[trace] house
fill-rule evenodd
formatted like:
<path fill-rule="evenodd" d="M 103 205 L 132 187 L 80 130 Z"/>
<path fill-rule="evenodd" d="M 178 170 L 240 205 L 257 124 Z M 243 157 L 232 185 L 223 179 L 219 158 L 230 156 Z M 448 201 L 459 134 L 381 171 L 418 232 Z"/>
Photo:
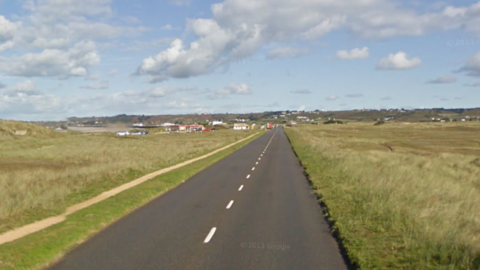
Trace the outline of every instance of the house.
<path fill-rule="evenodd" d="M 212 126 L 219 125 L 223 125 L 224 124 L 223 121 L 219 120 L 215 120 L 211 122 L 208 124 Z"/>
<path fill-rule="evenodd" d="M 242 123 L 234 123 L 233 128 L 235 130 L 249 130 L 250 128 L 248 124 Z"/>
<path fill-rule="evenodd" d="M 189 132 L 200 132 L 206 129 L 205 128 L 203 125 L 202 125 L 187 125 L 186 127 L 186 131 Z"/>
<path fill-rule="evenodd" d="M 179 133 L 188 132 L 195 132 L 202 131 L 206 128 L 202 125 L 175 125 L 164 128 L 166 131 L 175 132 L 181 132 Z"/>

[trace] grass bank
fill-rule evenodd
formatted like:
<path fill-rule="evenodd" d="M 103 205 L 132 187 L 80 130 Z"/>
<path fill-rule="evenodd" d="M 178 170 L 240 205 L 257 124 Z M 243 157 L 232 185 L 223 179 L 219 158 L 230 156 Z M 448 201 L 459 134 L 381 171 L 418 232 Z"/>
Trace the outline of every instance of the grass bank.
<path fill-rule="evenodd" d="M 286 130 L 295 150 L 306 169 L 316 192 L 329 209 L 329 215 L 352 261 L 362 269 L 480 269 L 480 173 L 480 124 L 400 124 L 389 123 L 379 126 L 352 123 L 347 125 L 306 125 Z"/>
<path fill-rule="evenodd" d="M 60 258 L 66 252 L 87 239 L 100 230 L 156 197 L 174 187 L 205 168 L 225 157 L 262 135 L 263 133 L 214 155 L 181 168 L 157 177 L 118 195 L 68 216 L 65 221 L 34 234 L 25 237 L 14 242 L 4 244 L 0 246 L 0 269 L 4 270 L 17 269 L 39 269 L 46 266 Z"/>
<path fill-rule="evenodd" d="M 34 125 L 10 121 L 0 121 L 0 233 L 22 226 L 47 217 L 63 213 L 68 206 L 84 201 L 110 189 L 132 180 L 140 176 L 204 154 L 248 136 L 251 132 L 222 131 L 211 133 L 176 134 L 118 137 L 112 134 L 95 134 L 59 133 Z M 14 135 L 17 130 L 28 131 L 23 135 Z"/>

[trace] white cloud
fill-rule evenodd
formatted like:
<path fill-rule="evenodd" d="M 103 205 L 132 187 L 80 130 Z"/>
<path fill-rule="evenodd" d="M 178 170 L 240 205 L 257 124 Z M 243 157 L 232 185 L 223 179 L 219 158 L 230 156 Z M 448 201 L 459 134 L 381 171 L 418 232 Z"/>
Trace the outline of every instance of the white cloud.
<path fill-rule="evenodd" d="M 30 2 L 29 5 L 29 9 L 32 10 L 38 11 L 38 13 L 42 14 L 45 20 L 71 20 L 72 18 L 76 18 L 86 16 L 112 16 L 112 11 L 110 7 L 111 0 L 84 0 L 80 1 L 74 0 L 43 0 L 35 2 L 38 4 Z"/>
<path fill-rule="evenodd" d="M 0 15 L 0 43 L 6 42 L 7 41 L 13 38 L 14 35 L 16 30 L 21 26 L 21 23 L 15 23 L 11 22 L 7 19 L 4 16 Z"/>
<path fill-rule="evenodd" d="M 471 87 L 480 87 L 480 82 L 475 82 L 477 83 L 470 83 L 464 84 L 464 86 Z"/>
<path fill-rule="evenodd" d="M 180 109 L 188 107 L 188 104 L 186 102 L 180 101 L 172 101 L 167 104 L 168 109 L 169 108 L 174 109 Z"/>
<path fill-rule="evenodd" d="M 76 44 L 73 47 L 66 51 L 55 49 L 46 49 L 39 53 L 30 53 L 17 57 L 13 57 L 6 59 L 0 57 L 0 71 L 12 76 L 37 77 L 49 77 L 66 78 L 74 76 L 88 76 L 88 68 L 99 63 L 100 62 L 100 58 L 95 48 L 95 43 L 91 41 L 84 41 Z"/>
<path fill-rule="evenodd" d="M 245 95 L 252 94 L 248 85 L 244 83 L 236 84 L 237 83 L 233 83 L 228 86 L 223 88 L 216 91 L 215 92 L 216 95 L 230 95 L 234 94 L 241 95 Z"/>
<path fill-rule="evenodd" d="M 345 23 L 347 19 L 345 15 L 337 15 L 329 18 L 326 18 L 322 20 L 317 24 L 311 28 L 307 30 L 301 34 L 302 38 L 307 39 L 316 39 L 325 35 L 333 30 L 338 29 L 345 24 Z"/>
<path fill-rule="evenodd" d="M 368 47 L 364 47 L 360 49 L 359 48 L 355 48 L 349 51 L 343 50 L 338 51 L 337 54 L 336 53 L 338 59 L 346 60 L 359 59 L 364 59 L 368 58 L 369 54 L 369 50 Z"/>
<path fill-rule="evenodd" d="M 13 88 L 14 91 L 25 92 L 31 91 L 34 90 L 35 86 L 33 82 L 30 80 L 26 80 L 26 81 L 16 84 Z"/>
<path fill-rule="evenodd" d="M 171 3 L 175 5 L 180 7 L 189 6 L 191 4 L 191 0 L 169 0 L 170 2 Z"/>
<path fill-rule="evenodd" d="M 383 101 L 385 101 L 393 99 L 389 96 L 386 96 L 380 99 Z"/>
<path fill-rule="evenodd" d="M 359 98 L 364 97 L 364 95 L 360 93 L 353 93 L 345 95 L 345 97 L 350 98 Z"/>
<path fill-rule="evenodd" d="M 13 91 L 1 92 L 0 90 L 0 110 L 3 115 L 12 115 L 17 117 L 20 115 L 27 115 L 26 118 L 30 120 L 39 116 L 53 115 L 65 112 L 67 108 L 66 104 L 61 97 L 50 95 L 46 95 L 36 91 Z"/>
<path fill-rule="evenodd" d="M 21 26 L 20 22 L 15 23 L 11 22 L 7 19 L 4 16 L 0 15 L 0 52 L 7 50 L 13 47 L 14 43 L 13 39 L 16 32 Z"/>
<path fill-rule="evenodd" d="M 228 0 L 211 6 L 213 18 L 188 20 L 187 30 L 198 38 L 187 44 L 181 40 L 174 41 L 169 48 L 160 51 L 157 55 L 145 58 L 134 74 L 150 76 L 150 82 L 157 82 L 172 78 L 185 78 L 209 73 L 232 62 L 251 56 L 265 45 L 300 39 L 317 39 L 333 31 L 344 30 L 357 37 L 374 40 L 400 36 L 418 36 L 434 31 L 445 31 L 464 28 L 480 37 L 480 3 L 464 7 L 455 7 L 449 6 L 442 10 L 422 13 L 416 10 L 403 7 L 394 1 L 384 0 L 351 1 L 343 0 L 335 1 L 327 0 Z M 396 61 L 390 67 L 387 59 L 386 66 L 391 69 L 406 68 L 418 65 L 420 61 Z M 340 53 L 341 56 L 362 58 L 367 54 L 361 50 L 357 52 Z M 282 53 L 269 55 L 292 55 L 292 51 L 286 50 Z"/>
<path fill-rule="evenodd" d="M 427 83 L 432 84 L 444 84 L 455 83 L 457 80 L 454 76 L 450 75 L 439 76 L 438 78 L 427 81 Z"/>
<path fill-rule="evenodd" d="M 271 50 L 267 53 L 266 58 L 268 59 L 289 58 L 293 58 L 301 56 L 306 54 L 310 51 L 308 49 L 304 48 L 281 47 L 280 47 Z"/>
<path fill-rule="evenodd" d="M 86 85 L 81 86 L 81 88 L 86 89 L 98 90 L 103 89 L 108 89 L 109 87 L 109 82 L 105 81 L 101 81 L 103 82 L 94 83 Z"/>
<path fill-rule="evenodd" d="M 468 60 L 466 64 L 457 71 L 462 72 L 466 73 L 466 75 L 476 77 L 480 77 L 480 51 L 478 52 Z"/>
<path fill-rule="evenodd" d="M 143 51 L 148 50 L 154 48 L 163 47 L 170 44 L 173 40 L 170 38 L 163 38 L 159 39 L 155 39 L 148 41 L 141 41 L 137 40 L 132 42 L 132 43 L 125 45 L 124 46 L 124 50 L 129 51 Z"/>
<path fill-rule="evenodd" d="M 328 101 L 333 101 L 338 99 L 339 98 L 335 95 L 331 95 L 329 96 L 328 96 L 324 99 Z"/>
<path fill-rule="evenodd" d="M 388 70 L 402 70 L 415 68 L 421 64 L 421 59 L 417 57 L 411 58 L 409 59 L 406 53 L 402 51 L 400 51 L 395 54 L 390 54 L 386 57 L 380 60 L 380 61 L 377 65 L 377 69 Z"/>
<path fill-rule="evenodd" d="M 291 93 L 296 94 L 311 94 L 312 92 L 310 90 L 306 89 L 299 89 L 295 90 L 292 90 Z"/>
<path fill-rule="evenodd" d="M 113 69 L 107 72 L 108 77 L 109 76 L 112 76 L 118 74 L 119 71 L 117 69 Z"/>
<path fill-rule="evenodd" d="M 13 47 L 14 46 L 14 42 L 12 41 L 7 41 L 2 44 L 0 44 L 0 52 L 7 50 Z"/>
<path fill-rule="evenodd" d="M 173 29 L 172 25 L 168 24 L 165 25 L 160 28 L 163 30 L 172 30 Z"/>

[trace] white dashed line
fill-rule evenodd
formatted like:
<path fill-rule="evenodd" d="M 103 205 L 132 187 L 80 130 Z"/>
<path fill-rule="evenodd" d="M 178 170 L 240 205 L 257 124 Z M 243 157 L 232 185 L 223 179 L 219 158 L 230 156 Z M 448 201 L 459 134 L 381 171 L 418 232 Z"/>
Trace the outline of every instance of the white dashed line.
<path fill-rule="evenodd" d="M 246 175 L 248 176 L 245 178 L 249 179 L 250 177 L 250 175 Z"/>
<path fill-rule="evenodd" d="M 258 158 L 258 160 L 261 160 L 261 158 Z"/>
<path fill-rule="evenodd" d="M 226 209 L 230 209 L 234 202 L 232 199 L 228 205 L 227 205 Z"/>
<path fill-rule="evenodd" d="M 238 190 L 239 191 L 241 191 L 243 189 L 244 185 L 241 185 Z"/>
<path fill-rule="evenodd" d="M 256 162 L 256 165 L 258 165 L 258 162 Z"/>
<path fill-rule="evenodd" d="M 255 167 L 253 167 L 252 170 L 253 172 L 255 169 Z"/>
<path fill-rule="evenodd" d="M 203 243 L 208 243 L 210 241 L 214 234 L 216 230 L 216 227 L 213 227 L 210 231 L 209 233 L 205 239 Z"/>

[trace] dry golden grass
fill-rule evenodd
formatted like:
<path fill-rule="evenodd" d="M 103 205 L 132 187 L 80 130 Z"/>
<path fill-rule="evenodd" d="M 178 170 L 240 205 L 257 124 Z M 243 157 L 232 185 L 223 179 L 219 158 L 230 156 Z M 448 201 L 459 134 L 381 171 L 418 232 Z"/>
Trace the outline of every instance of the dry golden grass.
<path fill-rule="evenodd" d="M 146 173 L 163 168 L 213 150 L 247 136 L 251 132 L 242 132 L 224 131 L 212 133 L 202 133 L 121 137 L 110 134 L 56 134 L 40 128 L 35 134 L 43 134 L 36 136 L 12 136 L 6 132 L 0 136 L 0 232 L 48 215 L 61 212 L 71 204 L 87 199 Z M 0 124 L 7 130 L 4 120 Z"/>
<path fill-rule="evenodd" d="M 379 126 L 351 123 L 346 125 L 301 126 L 288 132 L 315 185 L 330 209 L 340 231 L 354 259 L 363 269 L 479 269 L 480 262 L 480 123 L 406 124 L 389 123 Z"/>

